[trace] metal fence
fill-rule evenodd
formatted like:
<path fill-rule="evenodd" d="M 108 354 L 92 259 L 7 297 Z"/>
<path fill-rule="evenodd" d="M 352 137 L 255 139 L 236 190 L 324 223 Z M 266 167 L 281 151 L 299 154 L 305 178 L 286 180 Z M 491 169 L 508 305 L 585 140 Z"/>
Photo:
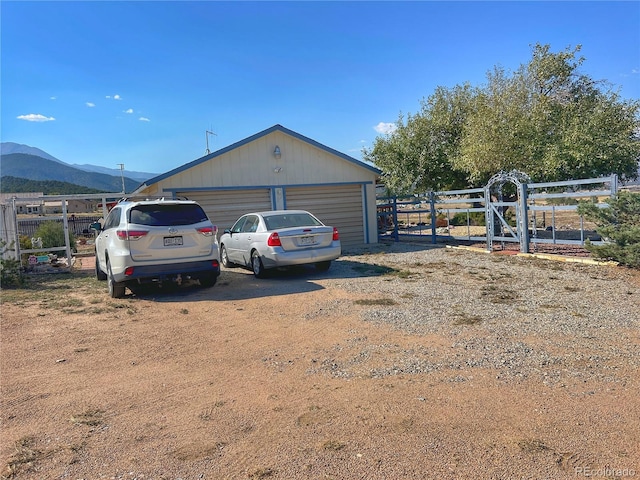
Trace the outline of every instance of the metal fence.
<path fill-rule="evenodd" d="M 67 217 L 69 232 L 73 234 L 77 237 L 83 236 L 87 237 L 92 236 L 94 231 L 90 229 L 90 225 L 100 220 L 101 216 L 77 216 L 71 215 Z M 31 237 L 34 236 L 40 225 L 46 222 L 54 222 L 62 224 L 63 220 L 60 218 L 45 218 L 41 219 L 22 219 L 18 221 L 18 234 Z"/>
<path fill-rule="evenodd" d="M 555 182 L 535 183 L 527 182 L 528 176 L 519 172 L 498 173 L 484 188 L 421 193 L 409 196 L 377 196 L 379 239 L 396 241 L 419 240 L 432 242 L 483 244 L 486 249 L 507 248 L 513 243 L 523 252 L 540 249 L 546 245 L 572 245 L 583 247 L 587 239 L 596 244 L 603 243 L 594 226 L 577 213 L 578 201 L 590 200 L 598 203 L 599 207 L 606 208 L 608 198 L 616 195 L 618 188 L 617 176 Z M 503 186 L 513 183 L 510 196 L 504 195 Z"/>

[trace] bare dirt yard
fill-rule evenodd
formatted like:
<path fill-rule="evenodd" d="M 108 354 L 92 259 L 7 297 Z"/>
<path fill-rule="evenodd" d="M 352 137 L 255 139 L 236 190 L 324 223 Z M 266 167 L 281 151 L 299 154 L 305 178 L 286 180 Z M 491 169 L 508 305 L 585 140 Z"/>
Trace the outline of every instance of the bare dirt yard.
<path fill-rule="evenodd" d="M 244 269 L 225 269 L 213 289 L 190 287 L 110 300 L 105 284 L 94 279 L 91 259 L 83 259 L 87 268 L 70 274 L 33 277 L 28 288 L 2 290 L 1 347 L 0 457 L 3 479 L 289 479 L 640 478 L 640 272 L 618 267 L 549 261 L 534 258 L 394 243 L 347 253 L 324 274 L 310 268 L 278 273 L 259 281 Z"/>

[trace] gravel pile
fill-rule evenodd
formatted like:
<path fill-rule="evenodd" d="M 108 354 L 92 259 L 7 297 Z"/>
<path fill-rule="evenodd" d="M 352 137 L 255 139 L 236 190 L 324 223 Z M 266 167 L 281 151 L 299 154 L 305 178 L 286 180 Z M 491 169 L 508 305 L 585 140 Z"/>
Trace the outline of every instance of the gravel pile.
<path fill-rule="evenodd" d="M 334 282 L 352 295 L 353 302 L 361 307 L 363 320 L 394 328 L 415 336 L 415 345 L 410 348 L 393 344 L 374 345 L 356 337 L 350 345 L 334 345 L 334 351 L 314 369 L 339 377 L 367 376 L 375 377 L 449 370 L 452 381 L 463 381 L 477 369 L 489 369 L 505 381 L 536 376 L 546 383 L 561 384 L 568 381 L 595 379 L 610 382 L 625 382 L 624 368 L 640 368 L 640 350 L 637 333 L 640 322 L 640 286 L 637 273 L 618 267 L 544 260 L 529 256 L 511 256 L 399 243 L 348 252 L 332 267 Z M 424 338 L 429 335 L 442 336 L 450 345 L 446 348 L 432 346 Z M 344 359 L 343 351 L 351 351 L 357 343 L 359 354 Z"/>

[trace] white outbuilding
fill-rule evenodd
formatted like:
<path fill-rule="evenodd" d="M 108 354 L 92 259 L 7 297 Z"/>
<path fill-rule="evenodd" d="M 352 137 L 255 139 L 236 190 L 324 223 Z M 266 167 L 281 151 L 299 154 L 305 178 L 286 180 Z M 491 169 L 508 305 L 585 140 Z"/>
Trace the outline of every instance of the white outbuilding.
<path fill-rule="evenodd" d="M 311 212 L 324 223 L 338 228 L 343 247 L 377 243 L 376 181 L 382 171 L 374 167 L 279 125 L 274 126 L 233 144 L 148 180 L 137 188 L 133 195 L 166 196 L 186 197 L 199 202 L 220 231 L 231 226 L 238 217 L 249 212 L 283 209 L 303 209 Z"/>

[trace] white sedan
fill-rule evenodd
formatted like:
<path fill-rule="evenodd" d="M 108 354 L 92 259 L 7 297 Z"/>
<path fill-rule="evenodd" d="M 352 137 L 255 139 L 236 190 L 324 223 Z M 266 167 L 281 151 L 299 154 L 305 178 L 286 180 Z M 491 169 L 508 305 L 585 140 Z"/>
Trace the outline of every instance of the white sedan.
<path fill-rule="evenodd" d="M 264 277 L 267 269 L 299 265 L 314 264 L 318 270 L 325 271 L 329 269 L 331 262 L 341 256 L 341 246 L 337 228 L 325 225 L 309 212 L 300 210 L 279 210 L 244 214 L 230 229 L 226 229 L 220 239 L 220 254 L 222 265 L 228 267 L 239 265 L 251 268 L 258 279 Z"/>

